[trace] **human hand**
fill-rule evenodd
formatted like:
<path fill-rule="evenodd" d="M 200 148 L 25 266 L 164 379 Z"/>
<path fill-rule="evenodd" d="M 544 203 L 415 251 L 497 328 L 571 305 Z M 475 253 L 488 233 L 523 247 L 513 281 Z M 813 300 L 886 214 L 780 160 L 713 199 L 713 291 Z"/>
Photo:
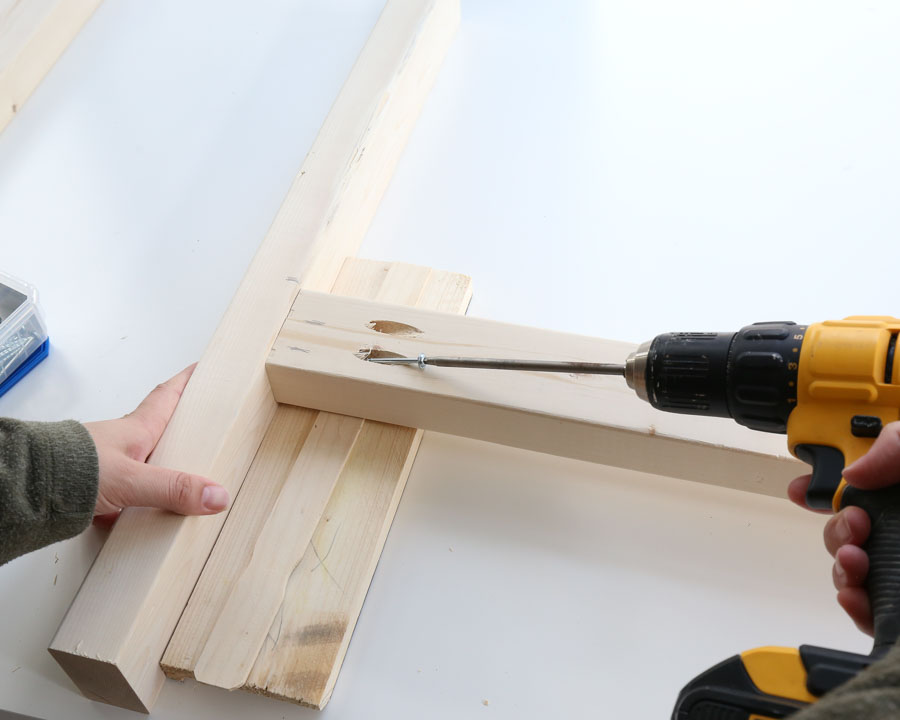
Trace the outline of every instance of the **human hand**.
<path fill-rule="evenodd" d="M 199 476 L 146 464 L 146 460 L 157 444 L 173 413 L 196 365 L 192 365 L 174 377 L 156 387 L 133 412 L 119 419 L 85 424 L 96 445 L 99 463 L 99 490 L 95 511 L 95 525 L 110 526 L 125 506 L 144 506 L 165 509 L 184 515 L 206 515 L 218 513 L 227 507 L 229 500 L 227 490 L 218 484 Z"/>
<path fill-rule="evenodd" d="M 873 635 L 873 624 L 868 595 L 864 586 L 869 567 L 869 558 L 862 546 L 869 536 L 871 525 L 868 514 L 859 507 L 846 507 L 828 520 L 824 530 L 825 547 L 835 559 L 832 572 L 838 602 L 856 624 L 858 628 L 869 635 Z M 900 422 L 894 422 L 885 426 L 867 454 L 844 469 L 844 477 L 851 486 L 867 490 L 876 489 L 900 483 Z M 810 474 L 792 480 L 788 489 L 789 499 L 806 508 L 805 496 L 810 480 Z"/>

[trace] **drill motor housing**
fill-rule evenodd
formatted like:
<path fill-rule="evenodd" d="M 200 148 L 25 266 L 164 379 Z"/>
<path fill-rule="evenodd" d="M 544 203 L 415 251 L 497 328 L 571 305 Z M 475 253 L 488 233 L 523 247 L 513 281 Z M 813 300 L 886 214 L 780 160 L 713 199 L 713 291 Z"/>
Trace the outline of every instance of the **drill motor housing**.
<path fill-rule="evenodd" d="M 864 455 L 885 424 L 900 419 L 900 353 L 896 352 L 900 320 L 891 317 L 861 316 L 805 326 L 790 322 L 765 322 L 748 326 L 735 333 L 665 333 L 641 347 L 632 362 L 642 378 L 635 390 L 656 408 L 670 412 L 733 418 L 739 424 L 765 432 L 787 433 L 789 451 L 814 467 L 808 500 L 812 508 L 837 507 L 843 467 Z"/>
<path fill-rule="evenodd" d="M 757 648 L 732 657 L 698 676 L 682 690 L 672 716 L 680 720 L 701 720 L 708 718 L 785 718 L 847 680 L 882 655 L 900 637 L 900 486 L 870 492 L 846 487 L 842 469 L 866 453 L 884 426 L 900 418 L 900 353 L 896 350 L 900 319 L 880 316 L 857 316 L 805 326 L 789 322 L 761 322 L 732 333 L 665 333 L 642 345 L 626 364 L 626 378 L 638 395 L 662 411 L 732 418 L 740 424 L 759 431 L 786 433 L 790 452 L 813 467 L 806 499 L 810 507 L 839 509 L 850 504 L 865 508 L 872 520 L 872 532 L 866 547 L 872 561 L 867 582 L 875 623 L 875 645 L 869 657 L 820 648 Z"/>

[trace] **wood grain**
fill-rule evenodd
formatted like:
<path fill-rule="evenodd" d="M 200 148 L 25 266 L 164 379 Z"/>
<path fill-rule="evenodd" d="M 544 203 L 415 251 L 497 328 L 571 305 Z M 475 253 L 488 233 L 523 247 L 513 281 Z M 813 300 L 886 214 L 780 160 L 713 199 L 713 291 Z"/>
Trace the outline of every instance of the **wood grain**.
<path fill-rule="evenodd" d="M 101 0 L 0 0 L 0 132 L 10 122 L 100 4 Z"/>
<path fill-rule="evenodd" d="M 421 431 L 367 420 L 306 554 L 292 577 L 281 608 L 255 663 L 247 683 L 247 689 L 275 697 L 321 708 L 327 703 L 333 688 L 419 444 Z"/>
<path fill-rule="evenodd" d="M 238 495 L 234 501 L 226 522 L 163 657 L 163 668 L 168 676 L 177 679 L 193 676 L 194 668 L 221 613 L 238 576 L 250 564 L 256 542 L 274 508 L 277 499 L 320 412 L 287 405 L 279 405 Z"/>
<path fill-rule="evenodd" d="M 329 701 L 358 617 L 422 437 L 422 431 L 375 422 L 366 422 L 313 538 L 278 617 L 280 635 L 271 632 L 250 674 L 246 689 L 320 708 Z M 464 313 L 472 294 L 470 279 L 462 275 L 435 270 L 424 274 L 421 269 L 394 263 L 385 272 L 385 281 L 375 295 L 380 301 L 406 303 L 456 313 Z M 333 292 L 352 296 L 363 291 L 339 280 Z M 352 260 L 347 264 L 356 265 L 363 261 Z"/>
<path fill-rule="evenodd" d="M 271 385 L 278 401 L 485 440 L 593 462 L 783 497 L 786 483 L 805 467 L 788 455 L 784 437 L 754 432 L 729 420 L 664 413 L 639 400 L 620 377 L 486 370 L 384 366 L 365 362 L 358 357 L 359 349 L 377 347 L 406 356 L 433 355 L 623 362 L 634 345 L 403 307 L 304 292 L 297 300 L 269 358 L 268 368 Z"/>
<path fill-rule="evenodd" d="M 321 517 L 333 489 L 344 467 L 363 424 L 362 419 L 327 413 L 319 413 L 254 545 L 250 556 L 257 561 L 248 564 L 236 579 L 219 617 L 210 632 L 194 671 L 197 680 L 229 689 L 242 686 L 283 601 L 287 585 L 295 573 Z"/>
<path fill-rule="evenodd" d="M 265 357 L 300 287 L 328 290 L 332 286 L 346 256 L 356 253 L 459 22 L 456 0 L 392 0 L 387 4 L 323 125 L 286 198 L 202 358 L 150 462 L 215 478 L 236 495 L 276 410 L 263 370 Z M 159 662 L 224 521 L 224 516 L 187 518 L 147 509 L 127 509 L 117 523 L 63 621 L 51 645 L 50 651 L 86 695 L 139 711 L 149 712 L 164 681 Z"/>
<path fill-rule="evenodd" d="M 253 667 L 243 689 L 322 708 L 329 698 L 421 438 L 421 431 L 366 421 L 303 556 L 290 574 L 280 607 L 258 652 L 252 655 Z M 267 553 L 255 552 L 263 528 L 292 522 L 290 515 L 274 520 L 276 498 L 290 463 L 300 454 L 303 440 L 291 442 L 292 434 L 302 429 L 312 411 L 284 406 L 278 410 L 195 591 L 164 655 L 163 668 L 171 678 L 191 677 L 222 686 L 233 686 L 234 679 L 197 672 L 200 656 L 215 657 L 226 667 L 246 663 L 246 653 L 231 650 L 242 641 L 243 619 L 226 624 L 219 620 L 238 577 L 251 562 L 268 567 Z M 336 293 L 409 303 L 428 303 L 429 307 L 464 312 L 471 296 L 471 282 L 465 276 L 397 263 L 387 263 L 347 258 L 332 291 Z M 222 632 L 223 644 L 212 654 L 207 648 L 211 627 L 218 623 L 221 629 L 235 628 L 233 633 Z M 301 419 L 291 412 L 307 413 Z M 258 519 L 265 515 L 265 527 Z"/>

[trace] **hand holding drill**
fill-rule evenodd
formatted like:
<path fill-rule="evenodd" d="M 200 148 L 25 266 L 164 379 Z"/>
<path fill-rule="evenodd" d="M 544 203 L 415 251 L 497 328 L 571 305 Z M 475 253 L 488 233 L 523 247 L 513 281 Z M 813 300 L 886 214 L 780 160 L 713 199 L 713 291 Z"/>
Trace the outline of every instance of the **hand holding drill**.
<path fill-rule="evenodd" d="M 824 537 L 826 549 L 835 559 L 833 570 L 833 581 L 838 592 L 837 601 L 863 632 L 873 636 L 872 616 L 868 595 L 864 586 L 869 567 L 869 557 L 862 547 L 870 534 L 871 524 L 868 514 L 860 508 L 852 506 L 843 509 L 831 517 L 825 526 Z M 880 488 L 900 483 L 900 421 L 886 425 L 868 453 L 844 470 L 844 477 L 850 485 L 867 490 Z M 802 507 L 808 507 L 805 498 L 811 475 L 805 475 L 795 479 L 788 488 L 789 498 Z"/>

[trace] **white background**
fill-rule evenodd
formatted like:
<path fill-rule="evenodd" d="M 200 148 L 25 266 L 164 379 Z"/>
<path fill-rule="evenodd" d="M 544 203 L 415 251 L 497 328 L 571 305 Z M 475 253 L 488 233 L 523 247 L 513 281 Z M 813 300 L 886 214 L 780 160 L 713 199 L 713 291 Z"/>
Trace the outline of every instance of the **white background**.
<path fill-rule="evenodd" d="M 462 27 L 363 247 L 362 255 L 466 272 L 476 279 L 472 315 L 638 342 L 666 330 L 731 330 L 760 319 L 813 321 L 859 313 L 896 314 L 900 173 L 900 8 L 890 2 L 464 2 Z M 779 500 L 609 469 L 431 434 L 425 438 L 325 718 L 667 717 L 679 688 L 695 674 L 735 652 L 758 645 L 812 643 L 866 652 L 868 644 L 836 608 L 820 532 L 822 519 Z M 38 286 L 51 332 L 52 356 L 0 401 L 0 414 L 33 419 L 100 419 L 128 412 L 151 387 L 200 356 L 379 12 L 380 0 L 234 3 L 107 0 L 0 138 L 0 268 Z M 43 718 L 127 718 L 133 714 L 82 699 L 45 649 L 103 539 L 93 529 L 77 539 L 29 555 L 0 568 L 0 708 Z M 158 718 L 312 718 L 318 713 L 264 698 L 169 681 L 153 713 Z"/>

